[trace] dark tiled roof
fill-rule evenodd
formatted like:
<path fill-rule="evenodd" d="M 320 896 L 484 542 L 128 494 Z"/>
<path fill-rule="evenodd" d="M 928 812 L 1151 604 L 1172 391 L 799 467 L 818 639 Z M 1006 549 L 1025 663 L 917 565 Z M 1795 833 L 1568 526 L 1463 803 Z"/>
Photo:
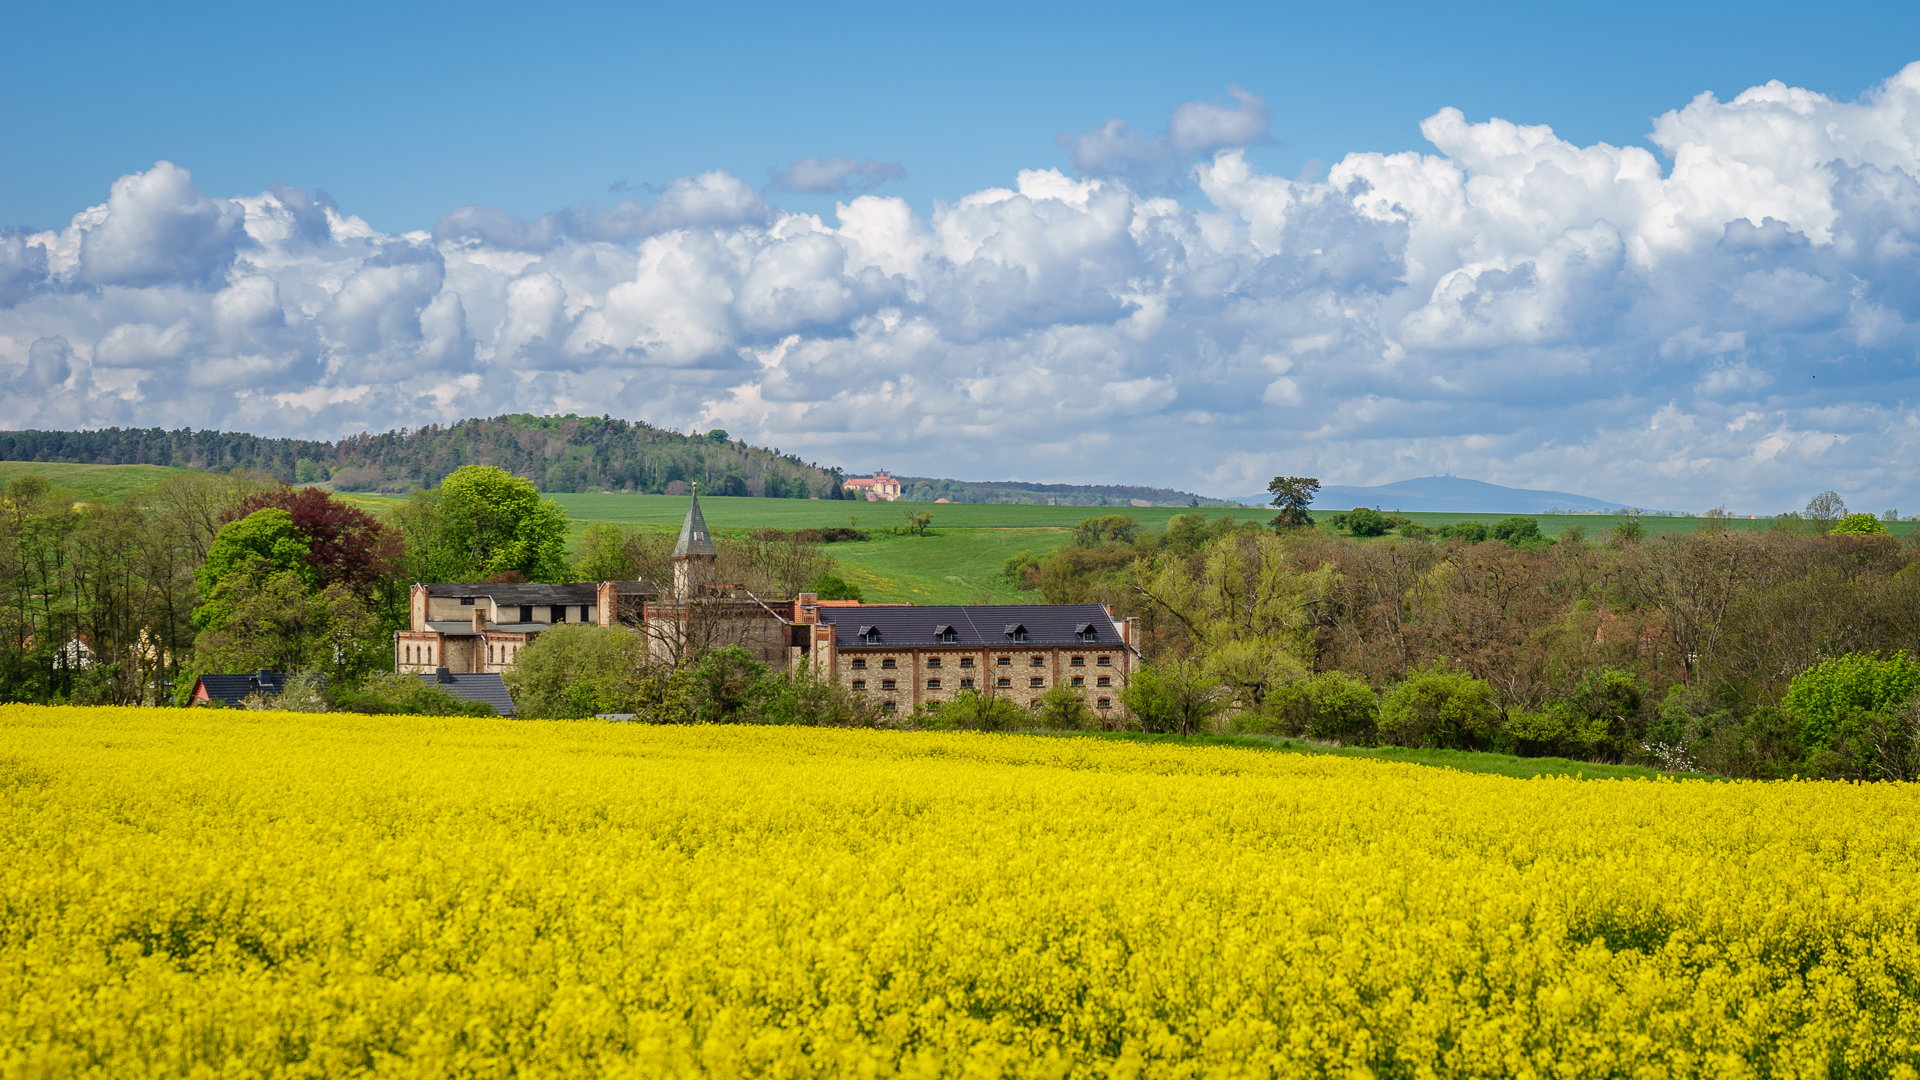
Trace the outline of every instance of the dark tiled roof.
<path fill-rule="evenodd" d="M 491 706 L 502 716 L 514 715 L 515 707 L 499 673 L 454 673 L 442 671 L 417 674 L 421 680 L 464 699 L 483 702 Z"/>
<path fill-rule="evenodd" d="M 210 697 L 230 705 L 236 705 L 253 692 L 264 690 L 268 694 L 276 695 L 284 692 L 287 674 L 278 672 L 251 672 L 247 673 L 204 674 L 198 678 Z M 325 677 L 317 677 L 316 684 L 322 689 L 325 685 Z"/>
<path fill-rule="evenodd" d="M 497 604 L 512 606 L 523 605 L 575 605 L 596 603 L 597 585 L 593 583 L 552 584 L 548 583 L 502 584 L 471 583 L 431 583 L 426 586 L 430 597 L 455 598 L 468 596 L 489 597 Z"/>
<path fill-rule="evenodd" d="M 836 610 L 822 609 L 823 623 L 833 624 L 837 649 L 943 646 L 949 647 L 1066 646 L 1114 647 L 1121 644 L 1119 630 L 1100 604 L 1056 605 L 870 607 Z M 1029 640 L 1015 643 L 1008 635 L 1009 626 L 1024 626 Z M 1095 629 L 1096 639 L 1087 643 L 1076 636 L 1076 629 L 1090 624 Z M 880 632 L 880 642 L 871 646 L 861 641 L 861 633 L 874 629 Z M 940 642 L 940 631 L 949 626 L 956 632 L 957 642 Z"/>
<path fill-rule="evenodd" d="M 485 624 L 485 631 L 492 633 L 521 633 L 536 634 L 544 632 L 556 625 L 538 622 L 520 623 L 499 623 L 490 621 Z M 428 630 L 448 636 L 474 636 L 471 621 L 450 621 L 434 620 L 427 623 Z"/>

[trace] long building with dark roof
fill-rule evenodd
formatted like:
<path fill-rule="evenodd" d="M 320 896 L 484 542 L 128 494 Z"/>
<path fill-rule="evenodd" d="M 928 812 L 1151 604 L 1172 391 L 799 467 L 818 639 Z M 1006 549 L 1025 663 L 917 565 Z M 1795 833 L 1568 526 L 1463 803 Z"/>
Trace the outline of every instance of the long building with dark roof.
<path fill-rule="evenodd" d="M 818 666 L 852 689 L 872 697 L 883 711 L 908 711 L 967 692 L 1007 698 L 1029 708 L 1049 689 L 1059 685 L 1081 693 L 1097 716 L 1109 717 L 1121 714 L 1119 694 L 1139 666 L 1138 620 L 1117 620 L 1111 610 L 1099 604 L 1056 605 L 809 607 L 802 597 L 801 618 L 816 621 L 813 649 Z"/>
<path fill-rule="evenodd" d="M 511 667 L 519 651 L 551 626 L 572 622 L 624 628 L 649 635 L 649 653 L 669 664 L 721 645 L 740 645 L 770 666 L 798 671 L 803 665 L 868 697 L 883 711 L 906 712 L 968 692 L 1008 699 L 1028 708 L 1054 686 L 1077 691 L 1100 717 L 1121 716 L 1120 692 L 1140 665 L 1138 620 L 1120 620 L 1102 604 L 929 606 L 820 603 L 811 592 L 791 598 L 763 598 L 712 580 L 718 555 L 695 495 L 673 553 L 674 577 L 671 593 L 647 581 L 558 584 L 422 583 L 412 587 L 410 627 L 395 634 L 397 668 L 415 673 L 501 673 Z"/>

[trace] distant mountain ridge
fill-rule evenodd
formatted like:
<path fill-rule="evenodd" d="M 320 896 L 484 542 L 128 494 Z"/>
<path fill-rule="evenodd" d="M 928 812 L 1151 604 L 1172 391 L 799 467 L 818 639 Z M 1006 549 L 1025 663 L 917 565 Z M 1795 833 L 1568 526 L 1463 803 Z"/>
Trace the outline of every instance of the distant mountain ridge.
<path fill-rule="evenodd" d="M 949 479 L 899 476 L 902 501 L 931 502 L 944 498 L 956 503 L 1038 505 L 1129 506 L 1231 506 L 1231 502 L 1180 490 L 1131 485 L 1085 485 L 1049 484 L 1009 481 L 961 481 Z"/>
<path fill-rule="evenodd" d="M 1321 488 L 1311 507 L 1317 510 L 1345 510 L 1363 506 L 1389 511 L 1436 513 L 1478 513 L 1539 514 L 1556 510 L 1578 512 L 1609 512 L 1632 504 L 1558 491 L 1513 488 L 1455 476 L 1430 476 L 1370 487 L 1330 485 Z M 1262 494 L 1246 501 L 1265 503 L 1269 498 Z"/>

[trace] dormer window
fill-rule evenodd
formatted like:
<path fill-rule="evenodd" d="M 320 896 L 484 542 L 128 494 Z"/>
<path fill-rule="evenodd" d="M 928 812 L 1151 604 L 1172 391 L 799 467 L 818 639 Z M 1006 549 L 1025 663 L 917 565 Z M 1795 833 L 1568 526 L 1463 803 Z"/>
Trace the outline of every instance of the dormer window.
<path fill-rule="evenodd" d="M 1003 632 L 1012 642 L 1024 642 L 1029 640 L 1028 629 L 1022 624 L 1008 624 Z"/>
<path fill-rule="evenodd" d="M 1095 624 L 1089 623 L 1084 623 L 1076 626 L 1075 633 L 1077 639 L 1084 642 L 1093 642 L 1098 640 L 1098 634 Z"/>
<path fill-rule="evenodd" d="M 858 628 L 858 637 L 862 643 L 870 645 L 879 644 L 881 640 L 881 631 L 877 626 L 865 625 Z"/>
<path fill-rule="evenodd" d="M 934 639 L 941 643 L 957 643 L 957 631 L 953 625 L 941 625 L 934 628 Z"/>

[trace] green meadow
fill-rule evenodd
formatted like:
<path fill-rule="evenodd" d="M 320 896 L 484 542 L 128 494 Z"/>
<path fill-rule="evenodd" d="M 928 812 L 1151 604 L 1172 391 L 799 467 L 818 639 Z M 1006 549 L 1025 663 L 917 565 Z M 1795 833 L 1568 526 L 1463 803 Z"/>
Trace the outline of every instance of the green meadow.
<path fill-rule="evenodd" d="M 169 477 L 189 471 L 154 465 L 100 465 L 30 462 L 0 462 L 0 485 L 20 476 L 31 474 L 40 476 L 55 487 L 72 493 L 79 502 L 118 502 L 141 489 L 155 486 Z"/>
<path fill-rule="evenodd" d="M 868 601 L 921 603 L 1013 602 L 1020 599 L 1001 575 L 1004 560 L 1026 550 L 1041 555 L 1067 542 L 1070 528 L 1087 517 L 1117 514 L 1135 518 L 1146 533 L 1161 531 L 1171 517 L 1186 512 L 1264 522 L 1273 512 L 1267 508 L 1207 509 L 864 502 L 707 497 L 701 499 L 705 519 L 716 532 L 740 534 L 759 528 L 801 529 L 851 525 L 870 532 L 872 540 L 829 545 L 843 577 L 860 588 Z M 604 493 L 559 493 L 552 496 L 570 515 L 576 544 L 588 523 L 605 522 L 646 529 L 675 530 L 686 515 L 687 499 L 682 496 Z M 115 501 L 182 471 L 156 466 L 113 466 L 0 462 L 0 481 L 35 472 L 84 501 Z M 1553 538 L 1576 526 L 1594 540 L 1625 519 L 1615 515 L 1534 515 L 1543 534 Z M 1643 516 L 1640 524 L 1653 536 L 1692 533 L 1706 524 L 1702 518 Z M 1433 527 L 1473 519 L 1492 525 L 1508 514 L 1409 513 L 1401 516 Z M 400 497 L 338 492 L 335 496 L 376 514 L 401 501 Z M 932 514 L 932 531 L 925 537 L 887 533 L 922 512 Z M 1726 523 L 1736 529 L 1768 528 L 1770 520 L 1737 518 Z M 1914 533 L 1917 522 L 1889 523 L 1890 532 L 1905 539 Z M 1316 519 L 1325 520 L 1338 510 L 1315 510 Z M 1370 542 L 1402 542 L 1390 534 Z"/>

